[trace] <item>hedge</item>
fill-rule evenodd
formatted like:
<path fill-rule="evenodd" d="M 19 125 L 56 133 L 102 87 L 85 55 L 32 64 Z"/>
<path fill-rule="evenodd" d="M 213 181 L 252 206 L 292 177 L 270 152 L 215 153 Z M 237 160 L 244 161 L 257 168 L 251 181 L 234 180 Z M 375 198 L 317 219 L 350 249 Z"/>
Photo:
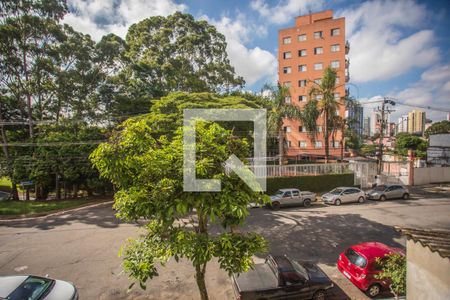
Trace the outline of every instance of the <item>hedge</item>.
<path fill-rule="evenodd" d="M 321 192 L 329 191 L 336 187 L 341 186 L 354 186 L 354 176 L 353 172 L 348 174 L 332 174 L 312 176 L 301 176 L 279 177 L 267 178 L 267 194 L 271 194 L 282 188 L 297 188 L 304 191 Z"/>

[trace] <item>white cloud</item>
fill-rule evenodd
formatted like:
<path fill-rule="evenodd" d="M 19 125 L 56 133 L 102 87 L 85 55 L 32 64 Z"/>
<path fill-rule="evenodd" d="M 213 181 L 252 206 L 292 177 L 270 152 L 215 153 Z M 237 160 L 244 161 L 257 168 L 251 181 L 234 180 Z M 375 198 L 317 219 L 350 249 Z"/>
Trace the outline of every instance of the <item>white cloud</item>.
<path fill-rule="evenodd" d="M 386 80 L 403 74 L 416 67 L 429 67 L 439 59 L 439 50 L 435 45 L 435 38 L 432 31 L 417 27 L 424 23 L 429 13 L 424 6 L 418 4 L 411 0 L 400 0 L 396 1 L 381 0 L 366 2 L 358 6 L 340 11 L 336 14 L 346 17 L 346 30 L 351 45 L 350 56 L 350 75 L 353 82 L 365 82 L 373 80 Z M 405 31 L 414 31 L 410 34 L 404 34 Z"/>
<path fill-rule="evenodd" d="M 393 96 L 402 102 L 411 105 L 416 105 L 421 107 L 425 107 L 438 108 L 436 109 L 425 109 L 428 118 L 432 118 L 434 120 L 444 119 L 447 113 L 442 110 L 450 110 L 450 63 L 448 64 L 435 66 L 422 73 L 420 80 L 405 89 L 393 94 Z M 414 108 L 410 107 L 399 106 L 395 114 L 396 118 L 399 116 Z"/>
<path fill-rule="evenodd" d="M 102 36 L 108 33 L 114 33 L 122 37 L 126 35 L 129 26 L 147 17 L 159 15 L 166 16 L 178 11 L 185 11 L 188 7 L 183 4 L 177 4 L 172 0 L 154 0 L 150 1 L 144 0 L 122 0 L 118 1 L 110 0 L 69 0 L 68 2 L 71 12 L 64 17 L 64 22 L 70 25 L 76 29 L 91 36 L 95 40 L 100 40 Z"/>
<path fill-rule="evenodd" d="M 295 16 L 308 14 L 310 10 L 315 11 L 322 8 L 325 1 L 321 0 L 305 0 L 301 1 L 297 0 L 290 0 L 280 1 L 277 5 L 273 6 L 268 5 L 265 0 L 253 0 L 250 5 L 251 8 L 259 13 L 263 17 L 268 21 L 272 23 L 277 24 L 291 23 Z"/>
<path fill-rule="evenodd" d="M 235 68 L 236 73 L 245 79 L 247 85 L 251 85 L 259 80 L 264 79 L 272 82 L 276 82 L 277 62 L 276 57 L 270 52 L 259 47 L 250 48 L 246 46 L 254 37 L 255 34 L 260 36 L 265 34 L 265 31 L 253 24 L 247 22 L 245 16 L 238 14 L 236 19 L 233 20 L 227 17 L 223 17 L 219 20 L 213 20 L 205 16 L 201 17 L 212 24 L 226 37 L 227 47 L 227 53 L 229 57 L 231 65 Z"/>

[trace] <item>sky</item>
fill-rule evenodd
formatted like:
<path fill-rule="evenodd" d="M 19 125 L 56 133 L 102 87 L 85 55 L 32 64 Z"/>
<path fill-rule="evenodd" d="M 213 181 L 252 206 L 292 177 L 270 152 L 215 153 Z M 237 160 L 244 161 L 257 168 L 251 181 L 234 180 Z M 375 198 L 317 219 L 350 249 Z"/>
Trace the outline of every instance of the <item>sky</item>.
<path fill-rule="evenodd" d="M 186 1 L 168 0 L 68 0 L 70 12 L 63 21 L 96 40 L 111 32 L 125 38 L 129 26 L 146 18 L 157 15 L 166 16 L 178 11 L 192 14 L 195 18 L 205 20 L 214 25 L 226 38 L 228 56 L 238 75 L 243 76 L 246 81 L 245 90 L 259 92 L 264 83 L 277 83 L 277 35 L 279 29 L 292 27 L 296 16 L 328 9 L 333 9 L 335 17 L 346 17 L 346 37 L 352 47 L 349 54 L 350 64 L 350 94 L 363 103 L 373 101 L 384 96 L 392 97 L 411 106 L 397 105 L 390 117 L 391 121 L 396 122 L 398 117 L 413 109 L 413 106 L 426 107 L 427 118 L 437 121 L 445 119 L 450 108 L 450 2 L 445 0 L 426 1 L 418 0 L 381 0 L 365 1 L 343 0 L 251 0 L 247 1 L 235 0 L 190 0 Z M 370 114 L 375 105 L 365 105 L 365 114 Z"/>

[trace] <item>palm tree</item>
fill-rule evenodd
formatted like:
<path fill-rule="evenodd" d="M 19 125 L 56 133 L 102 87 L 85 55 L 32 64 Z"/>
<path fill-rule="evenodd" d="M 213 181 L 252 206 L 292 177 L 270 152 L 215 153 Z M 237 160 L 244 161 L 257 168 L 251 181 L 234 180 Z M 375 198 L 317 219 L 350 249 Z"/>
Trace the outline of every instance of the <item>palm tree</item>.
<path fill-rule="evenodd" d="M 270 133 L 275 133 L 278 141 L 279 153 L 279 162 L 280 166 L 283 162 L 284 148 L 284 139 L 285 135 L 283 125 L 283 119 L 287 118 L 294 119 L 300 119 L 301 111 L 297 106 L 293 105 L 285 100 L 290 96 L 289 88 L 279 84 L 276 88 L 274 87 L 266 86 L 262 89 L 266 90 L 270 90 L 270 96 L 268 100 L 267 106 L 268 110 L 268 129 Z"/>
<path fill-rule="evenodd" d="M 334 94 L 336 87 L 336 79 L 337 75 L 335 70 L 330 67 L 328 67 L 324 70 L 324 74 L 320 84 L 314 82 L 314 85 L 309 91 L 310 102 L 316 99 L 319 94 L 323 97 L 317 102 L 318 109 L 320 113 L 323 117 L 324 132 L 325 154 L 325 162 L 328 163 L 329 159 L 329 140 L 330 134 L 334 129 L 335 131 L 337 123 L 334 120 L 336 115 L 336 111 L 338 110 L 340 103 L 335 100 Z"/>

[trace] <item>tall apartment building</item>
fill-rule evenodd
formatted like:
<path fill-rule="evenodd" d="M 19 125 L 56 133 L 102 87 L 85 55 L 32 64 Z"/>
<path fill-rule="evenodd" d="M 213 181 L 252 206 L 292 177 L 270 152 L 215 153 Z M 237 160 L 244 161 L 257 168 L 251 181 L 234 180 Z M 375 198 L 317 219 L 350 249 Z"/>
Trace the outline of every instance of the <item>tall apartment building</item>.
<path fill-rule="evenodd" d="M 371 121 L 370 117 L 364 117 L 363 122 L 363 135 L 368 137 L 369 136 L 370 136 L 371 129 L 370 128 Z"/>
<path fill-rule="evenodd" d="M 404 115 L 399 118 L 398 117 L 397 129 L 397 133 L 408 132 L 408 115 Z"/>
<path fill-rule="evenodd" d="M 364 108 L 360 105 L 356 105 L 348 108 L 345 113 L 345 117 L 349 120 L 348 127 L 353 130 L 361 137 L 363 134 L 364 112 Z"/>
<path fill-rule="evenodd" d="M 408 113 L 408 131 L 409 133 L 418 134 L 422 135 L 425 129 L 426 115 L 424 111 L 420 110 L 414 110 Z"/>
<path fill-rule="evenodd" d="M 280 29 L 278 39 L 279 83 L 289 87 L 290 95 L 286 101 L 303 108 L 309 99 L 308 92 L 315 82 L 319 84 L 325 68 L 330 66 L 336 70 L 338 78 L 336 83 L 335 98 L 341 104 L 337 113 L 343 118 L 345 114 L 344 96 L 346 91 L 345 84 L 349 79 L 348 68 L 349 61 L 345 58 L 350 48 L 345 39 L 345 18 L 334 19 L 332 9 L 321 12 L 300 16 L 295 19 L 295 27 Z M 314 141 L 311 140 L 305 128 L 300 121 L 289 119 L 284 120 L 287 144 L 288 144 L 287 155 L 292 156 L 316 155 L 320 156 L 325 154 L 323 130 L 323 120 L 319 118 L 317 124 L 318 134 Z M 342 132 L 338 131 L 330 139 L 330 156 L 340 156 L 340 143 L 342 139 Z"/>

